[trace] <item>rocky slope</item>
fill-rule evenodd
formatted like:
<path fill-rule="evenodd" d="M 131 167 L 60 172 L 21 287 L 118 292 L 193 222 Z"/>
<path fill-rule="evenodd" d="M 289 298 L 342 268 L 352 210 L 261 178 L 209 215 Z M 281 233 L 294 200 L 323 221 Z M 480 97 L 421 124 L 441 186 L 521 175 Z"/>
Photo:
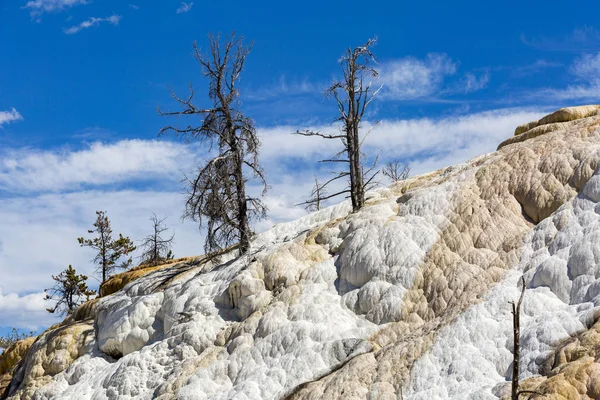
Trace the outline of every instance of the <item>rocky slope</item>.
<path fill-rule="evenodd" d="M 184 259 L 161 268 L 130 273 L 104 290 L 105 296 L 82 306 L 72 317 L 42 334 L 28 349 L 21 361 L 4 369 L 1 382 L 10 382 L 2 398 L 17 399 L 401 399 L 493 399 L 507 396 L 512 362 L 512 321 L 508 302 L 519 297 L 518 281 L 523 275 L 528 283 L 522 314 L 522 387 L 539 392 L 530 399 L 587 399 L 600 397 L 600 237 L 600 105 L 560 110 L 538 121 L 518 127 L 515 136 L 501 144 L 499 150 L 463 164 L 415 177 L 370 193 L 366 208 L 352 215 L 346 202 L 279 226 L 255 237 L 251 253 L 241 258 L 227 253 L 217 265 L 201 258 Z"/>

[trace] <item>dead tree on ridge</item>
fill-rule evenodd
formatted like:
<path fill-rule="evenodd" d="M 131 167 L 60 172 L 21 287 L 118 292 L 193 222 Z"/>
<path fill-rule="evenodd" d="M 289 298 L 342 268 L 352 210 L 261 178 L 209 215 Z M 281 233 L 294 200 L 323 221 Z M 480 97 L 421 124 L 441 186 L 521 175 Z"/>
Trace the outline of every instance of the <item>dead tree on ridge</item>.
<path fill-rule="evenodd" d="M 207 226 L 205 249 L 207 253 L 213 254 L 238 242 L 241 254 L 249 250 L 252 233 L 249 220 L 266 218 L 266 207 L 259 197 L 248 196 L 246 192 L 247 172 L 260 181 L 262 188 L 262 195 L 266 194 L 267 186 L 263 170 L 258 161 L 258 151 L 260 144 L 253 121 L 239 110 L 239 92 L 237 84 L 247 56 L 252 48 L 243 46 L 242 39 L 233 35 L 221 46 L 220 36 L 209 35 L 209 54 L 203 54 L 194 42 L 195 56 L 202 68 L 202 74 L 209 79 L 209 97 L 212 102 L 212 108 L 201 108 L 193 104 L 194 92 L 193 87 L 189 87 L 190 95 L 186 98 L 180 98 L 171 90 L 171 95 L 181 106 L 182 110 L 173 112 L 163 112 L 159 109 L 159 114 L 165 116 L 192 116 L 201 118 L 200 126 L 189 125 L 184 128 L 169 126 L 162 128 L 161 134 L 172 132 L 179 136 L 189 140 L 194 139 L 207 146 L 207 150 L 217 149 L 218 154 L 198 168 L 194 176 L 184 178 L 187 185 L 187 197 L 184 217 L 199 222 L 200 227 Z"/>
<path fill-rule="evenodd" d="M 410 173 L 410 168 L 408 164 L 403 165 L 397 160 L 393 160 L 386 164 L 382 171 L 383 175 L 388 177 L 394 182 L 404 180 L 408 178 Z"/>
<path fill-rule="evenodd" d="M 320 184 L 316 176 L 314 176 L 315 183 L 312 189 L 309 200 L 303 203 L 297 205 L 305 205 L 306 211 L 310 212 L 319 211 L 321 208 L 323 202 L 324 202 L 323 198 L 327 195 L 327 189 Z"/>
<path fill-rule="evenodd" d="M 371 174 L 377 160 L 369 170 L 365 171 L 361 163 L 361 148 L 362 142 L 368 133 L 361 139 L 360 134 L 361 122 L 367 108 L 379 90 L 371 91 L 370 81 L 365 83 L 365 79 L 376 78 L 378 73 L 371 65 L 374 61 L 374 57 L 370 50 L 378 38 L 368 39 L 365 45 L 353 49 L 349 47 L 340 60 L 344 79 L 333 84 L 325 92 L 326 97 L 333 96 L 336 101 L 340 116 L 335 120 L 341 122 L 340 134 L 326 134 L 309 130 L 295 132 L 296 134 L 306 136 L 317 136 L 327 139 L 340 139 L 343 145 L 342 149 L 330 159 L 320 161 L 322 162 L 343 163 L 348 163 L 348 169 L 338 173 L 332 178 L 323 184 L 322 188 L 339 179 L 349 177 L 349 186 L 342 190 L 322 198 L 324 200 L 349 192 L 354 212 L 363 207 L 365 200 L 365 193 L 377 173 Z M 348 158 L 339 158 L 344 156 Z"/>
<path fill-rule="evenodd" d="M 174 240 L 174 234 L 168 239 L 163 238 L 162 233 L 169 229 L 164 224 L 165 218 L 160 219 L 153 213 L 152 217 L 150 217 L 153 227 L 153 232 L 144 238 L 141 245 L 143 252 L 140 258 L 140 264 L 143 265 L 155 266 L 174 258 L 170 248 Z"/>

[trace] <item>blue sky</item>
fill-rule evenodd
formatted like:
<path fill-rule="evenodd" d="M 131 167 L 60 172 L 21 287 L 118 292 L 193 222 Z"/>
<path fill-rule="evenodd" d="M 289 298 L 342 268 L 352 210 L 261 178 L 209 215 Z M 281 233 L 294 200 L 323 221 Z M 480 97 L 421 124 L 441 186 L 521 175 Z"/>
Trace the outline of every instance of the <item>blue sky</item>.
<path fill-rule="evenodd" d="M 166 216 L 176 235 L 175 256 L 201 254 L 203 238 L 193 223 L 180 221 L 183 204 L 180 182 L 182 172 L 190 171 L 202 152 L 171 137 L 156 138 L 161 126 L 173 122 L 157 115 L 156 107 L 173 108 L 168 87 L 183 95 L 192 81 L 200 105 L 205 100 L 206 84 L 192 55 L 192 41 L 205 45 L 208 32 L 237 33 L 254 42 L 240 85 L 244 111 L 255 121 L 263 141 L 262 158 L 272 188 L 266 200 L 271 214 L 257 229 L 304 215 L 302 208 L 293 206 L 306 198 L 314 175 L 325 176 L 329 171 L 315 162 L 335 152 L 338 144 L 290 136 L 290 132 L 304 128 L 334 129 L 335 105 L 322 97 L 323 89 L 339 75 L 338 59 L 346 47 L 359 45 L 376 34 L 379 39 L 374 51 L 383 88 L 368 115 L 369 121 L 382 121 L 367 140 L 365 150 L 372 156 L 379 153 L 383 162 L 395 158 L 410 163 L 414 173 L 426 172 L 491 151 L 519 124 L 563 106 L 598 102 L 600 91 L 600 4 L 589 0 L 567 8 L 563 2 L 390 2 L 363 3 L 350 1 L 256 2 L 193 2 L 133 0 L 126 2 L 103 0 L 4 0 L 0 5 L 0 234 L 0 334 L 10 326 L 37 329 L 54 322 L 44 310 L 42 290 L 51 284 L 50 277 L 71 264 L 78 270 L 93 276 L 92 253 L 79 247 L 75 239 L 91 227 L 97 209 L 107 210 L 115 229 L 138 240 L 148 233 L 150 213 Z"/>

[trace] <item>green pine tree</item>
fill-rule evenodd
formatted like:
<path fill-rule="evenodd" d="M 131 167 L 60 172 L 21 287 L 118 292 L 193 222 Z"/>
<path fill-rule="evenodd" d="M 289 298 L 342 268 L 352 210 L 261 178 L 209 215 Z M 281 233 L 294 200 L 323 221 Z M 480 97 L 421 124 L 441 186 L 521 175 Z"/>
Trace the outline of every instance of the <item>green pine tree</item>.
<path fill-rule="evenodd" d="M 132 263 L 132 257 L 130 257 L 121 262 L 122 257 L 127 256 L 136 249 L 129 237 L 124 237 L 120 233 L 118 239 L 113 239 L 109 220 L 104 211 L 97 211 L 97 221 L 92 225 L 96 228 L 87 232 L 91 234 L 96 233 L 97 237 L 90 239 L 86 239 L 82 237 L 77 239 L 79 243 L 82 247 L 90 247 L 98 252 L 93 261 L 98 267 L 97 272 L 102 276 L 102 284 L 118 268 L 128 269 Z"/>
<path fill-rule="evenodd" d="M 58 312 L 59 315 L 70 314 L 81 304 L 95 294 L 95 291 L 88 289 L 86 281 L 88 277 L 84 275 L 78 275 L 75 270 L 70 264 L 67 269 L 62 272 L 57 276 L 51 276 L 56 282 L 53 288 L 45 289 L 46 295 L 45 300 L 51 300 L 56 302 L 53 307 L 47 308 L 48 312 L 53 313 Z"/>

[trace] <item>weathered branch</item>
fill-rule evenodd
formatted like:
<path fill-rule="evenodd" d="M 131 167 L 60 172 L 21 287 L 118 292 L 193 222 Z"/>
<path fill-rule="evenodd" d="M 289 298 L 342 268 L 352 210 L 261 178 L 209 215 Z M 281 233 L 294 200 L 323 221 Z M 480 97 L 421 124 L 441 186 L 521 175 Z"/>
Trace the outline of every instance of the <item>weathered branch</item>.
<path fill-rule="evenodd" d="M 299 131 L 299 130 L 294 133 L 295 134 L 303 136 L 316 136 L 321 137 L 327 139 L 336 139 L 343 138 L 346 136 L 342 135 L 329 135 L 321 134 L 321 133 L 308 130 L 304 131 Z"/>
<path fill-rule="evenodd" d="M 323 160 L 320 160 L 318 161 L 319 163 L 324 162 L 342 162 L 349 163 L 350 161 L 351 160 L 341 159 L 343 160 L 337 159 L 327 159 Z"/>
<path fill-rule="evenodd" d="M 324 201 L 342 194 L 346 193 L 350 193 L 350 191 L 349 189 L 345 189 L 345 190 L 340 191 L 330 195 L 326 196 L 320 198 L 320 201 Z M 316 202 L 316 200 L 308 200 L 305 202 L 297 204 L 298 205 L 308 204 L 312 204 Z"/>

